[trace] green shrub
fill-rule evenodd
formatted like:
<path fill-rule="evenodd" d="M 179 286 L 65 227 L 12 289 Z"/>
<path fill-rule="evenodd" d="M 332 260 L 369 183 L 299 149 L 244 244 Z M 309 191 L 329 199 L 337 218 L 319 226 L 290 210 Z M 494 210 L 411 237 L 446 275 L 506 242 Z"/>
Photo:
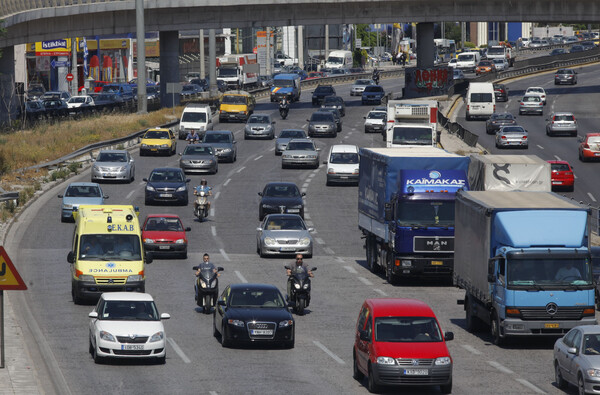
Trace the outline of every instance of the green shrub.
<path fill-rule="evenodd" d="M 72 174 L 73 173 L 78 174 L 78 170 L 81 166 L 81 164 L 77 162 L 71 162 L 68 166 L 68 168 Z"/>

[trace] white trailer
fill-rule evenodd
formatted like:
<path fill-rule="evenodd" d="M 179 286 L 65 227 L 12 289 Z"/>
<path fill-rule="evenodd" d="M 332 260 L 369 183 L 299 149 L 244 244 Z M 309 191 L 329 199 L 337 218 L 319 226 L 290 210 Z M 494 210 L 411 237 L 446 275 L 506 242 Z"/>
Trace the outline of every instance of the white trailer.
<path fill-rule="evenodd" d="M 430 100 L 414 100 L 410 101 L 402 100 L 389 100 L 387 106 L 386 147 L 408 147 L 437 146 L 437 118 L 438 102 Z"/>

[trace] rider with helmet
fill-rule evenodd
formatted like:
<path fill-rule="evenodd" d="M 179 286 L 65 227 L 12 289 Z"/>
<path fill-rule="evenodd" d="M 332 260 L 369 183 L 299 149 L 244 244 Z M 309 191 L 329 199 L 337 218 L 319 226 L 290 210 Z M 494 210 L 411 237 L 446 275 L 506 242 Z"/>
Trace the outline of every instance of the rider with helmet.
<path fill-rule="evenodd" d="M 212 187 L 207 186 L 207 181 L 206 179 L 202 179 L 199 186 L 195 187 L 194 190 L 194 195 L 196 195 L 200 194 L 200 192 L 204 191 L 207 197 L 208 196 L 212 196 L 212 191 L 211 193 Z M 207 202 L 208 208 L 210 211 L 210 201 Z M 196 211 L 197 207 L 197 202 L 194 202 L 195 206 L 194 208 Z"/>

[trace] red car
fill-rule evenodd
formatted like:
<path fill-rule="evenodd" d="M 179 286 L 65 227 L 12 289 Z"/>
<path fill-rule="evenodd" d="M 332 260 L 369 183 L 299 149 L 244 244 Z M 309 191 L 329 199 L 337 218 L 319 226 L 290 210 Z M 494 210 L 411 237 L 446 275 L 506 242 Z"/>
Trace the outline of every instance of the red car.
<path fill-rule="evenodd" d="M 442 393 L 447 394 L 452 392 L 452 366 L 453 362 L 445 342 L 455 338 L 452 332 L 443 333 L 432 309 L 425 303 L 416 299 L 387 298 L 383 299 L 369 299 L 364 302 L 358 317 L 353 354 L 353 377 L 361 381 L 366 374 L 368 380 L 367 389 L 372 393 L 377 392 L 380 385 L 391 386 L 439 385 Z"/>
<path fill-rule="evenodd" d="M 321 78 L 325 77 L 325 74 L 322 72 L 310 72 L 307 77 L 306 80 Z"/>
<path fill-rule="evenodd" d="M 585 137 L 581 143 L 579 147 L 579 159 L 582 161 L 586 161 L 600 158 L 600 133 L 588 133 Z"/>
<path fill-rule="evenodd" d="M 564 161 L 554 160 L 547 161 L 551 164 L 551 175 L 552 191 L 563 189 L 570 191 L 574 191 L 574 174 L 572 169 L 568 162 Z"/>
<path fill-rule="evenodd" d="M 188 241 L 185 233 L 191 231 L 190 227 L 184 228 L 179 216 L 171 214 L 150 214 L 147 217 L 142 228 L 142 235 L 145 251 L 155 255 L 178 255 L 184 259 L 187 259 L 187 249 Z"/>

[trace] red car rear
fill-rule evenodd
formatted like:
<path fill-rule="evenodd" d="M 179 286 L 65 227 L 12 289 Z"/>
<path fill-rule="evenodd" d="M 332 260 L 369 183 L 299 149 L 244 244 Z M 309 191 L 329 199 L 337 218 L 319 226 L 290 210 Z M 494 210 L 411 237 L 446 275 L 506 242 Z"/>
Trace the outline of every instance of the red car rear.
<path fill-rule="evenodd" d="M 581 143 L 579 147 L 579 159 L 582 161 L 586 161 L 596 159 L 600 159 L 600 133 L 588 133 L 585 137 Z"/>
<path fill-rule="evenodd" d="M 142 235 L 145 251 L 154 255 L 170 255 L 175 254 L 180 256 L 185 260 L 187 257 L 187 242 L 186 232 L 191 231 L 190 227 L 184 228 L 180 219 L 177 215 L 169 214 L 150 214 L 147 217 L 142 228 Z"/>
<path fill-rule="evenodd" d="M 551 164 L 551 176 L 552 190 L 554 191 L 562 189 L 565 189 L 569 191 L 574 191 L 574 174 L 572 169 L 568 162 L 564 161 L 554 160 L 547 161 Z"/>

